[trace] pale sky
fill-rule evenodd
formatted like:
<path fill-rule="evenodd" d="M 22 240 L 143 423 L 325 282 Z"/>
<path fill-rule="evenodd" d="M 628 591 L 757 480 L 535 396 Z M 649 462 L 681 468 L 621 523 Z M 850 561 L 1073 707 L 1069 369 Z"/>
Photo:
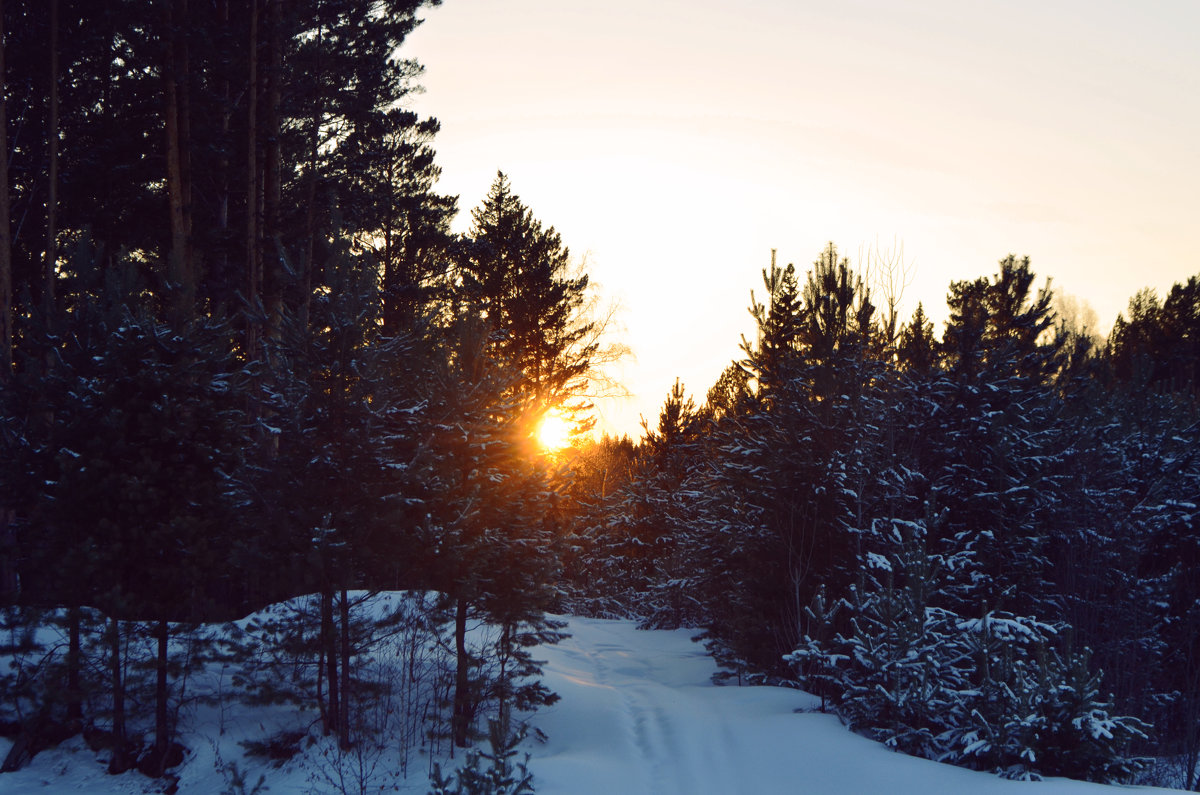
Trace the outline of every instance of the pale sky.
<path fill-rule="evenodd" d="M 443 172 L 439 190 L 460 196 L 460 231 L 500 168 L 538 219 L 557 228 L 575 258 L 582 258 L 603 302 L 617 302 L 618 338 L 634 351 L 614 372 L 633 397 L 598 401 L 602 428 L 637 437 L 639 414 L 653 423 L 676 376 L 698 402 L 754 329 L 746 309 L 774 249 L 803 274 L 829 240 L 857 266 L 860 250 L 899 243 L 915 274 L 903 298 L 906 319 L 919 300 L 941 322 L 949 281 L 991 275 L 1006 254 L 1029 255 L 1035 273 L 1095 307 L 1103 333 L 1137 290 L 1149 285 L 1163 297 L 1172 284 L 1200 271 L 1200 2 L 1196 0 L 1046 0 L 885 2 L 881 0 L 742 0 L 443 0 L 401 51 L 427 67 L 414 108 L 443 122 L 435 147 Z"/>

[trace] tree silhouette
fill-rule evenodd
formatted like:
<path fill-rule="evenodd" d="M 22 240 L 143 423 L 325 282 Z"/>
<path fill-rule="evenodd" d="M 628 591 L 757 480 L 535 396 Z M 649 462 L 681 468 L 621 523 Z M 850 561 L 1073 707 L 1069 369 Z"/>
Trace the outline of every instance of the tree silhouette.
<path fill-rule="evenodd" d="M 514 193 L 506 176 L 499 172 L 482 204 L 472 211 L 473 224 L 457 268 L 462 292 L 491 326 L 491 348 L 493 355 L 517 374 L 513 387 L 523 411 L 538 414 L 551 406 L 561 406 L 576 413 L 589 407 L 583 395 L 597 345 L 593 338 L 594 324 L 583 316 L 588 276 L 571 276 L 569 252 L 554 229 L 544 227 Z"/>

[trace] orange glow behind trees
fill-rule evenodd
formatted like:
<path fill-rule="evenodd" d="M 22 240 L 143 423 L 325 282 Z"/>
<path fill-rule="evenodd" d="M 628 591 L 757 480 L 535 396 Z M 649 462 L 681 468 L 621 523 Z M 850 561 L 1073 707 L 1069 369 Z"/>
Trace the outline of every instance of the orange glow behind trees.
<path fill-rule="evenodd" d="M 551 410 L 542 417 L 537 427 L 536 436 L 538 444 L 544 451 L 554 453 L 569 445 L 572 428 L 571 423 L 556 410 Z"/>

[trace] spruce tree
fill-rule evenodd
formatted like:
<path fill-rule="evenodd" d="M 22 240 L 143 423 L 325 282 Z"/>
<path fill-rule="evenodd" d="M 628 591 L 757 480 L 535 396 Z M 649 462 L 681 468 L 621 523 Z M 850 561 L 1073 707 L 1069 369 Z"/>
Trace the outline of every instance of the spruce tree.
<path fill-rule="evenodd" d="M 472 211 L 472 226 L 458 264 L 461 293 L 491 326 L 491 353 L 515 374 L 513 386 L 523 410 L 536 414 L 556 406 L 579 412 L 589 406 L 584 398 L 588 373 L 597 348 L 594 338 L 595 325 L 584 316 L 588 276 L 571 274 L 569 253 L 555 229 L 544 227 L 513 192 L 507 176 L 499 172 L 482 204 Z"/>
<path fill-rule="evenodd" d="M 710 441 L 713 458 L 710 470 L 698 469 L 690 490 L 698 494 L 695 524 L 698 529 L 691 554 L 701 562 L 698 592 L 705 606 L 710 648 L 734 667 L 780 674 L 782 655 L 792 650 L 805 629 L 804 611 L 822 586 L 841 592 L 855 579 L 857 539 L 875 488 L 871 472 L 883 450 L 881 361 L 875 356 L 873 310 L 865 287 L 831 245 L 819 257 L 800 288 L 793 269 L 774 266 L 763 274 L 769 301 L 751 306 L 759 328 L 755 344 L 743 343 L 748 356 L 740 365 L 749 374 L 752 399 L 733 421 L 717 423 Z"/>
<path fill-rule="evenodd" d="M 25 532 L 18 539 L 23 602 L 63 607 L 98 606 L 115 619 L 153 621 L 158 631 L 155 744 L 150 768 L 160 774 L 173 732 L 168 713 L 167 638 L 170 623 L 225 617 L 244 606 L 243 581 L 229 564 L 242 541 L 233 518 L 245 434 L 243 378 L 226 325 L 204 318 L 179 324 L 160 321 L 141 303 L 130 262 L 101 276 L 98 258 L 85 245 L 72 260 L 79 282 L 74 310 L 57 318 L 57 334 L 43 334 L 4 397 L 5 481 L 22 489 Z M 74 638 L 69 663 L 77 660 Z"/>
<path fill-rule="evenodd" d="M 1070 445 L 1056 380 L 1065 360 L 1064 339 L 1053 334 L 1049 287 L 1032 294 L 1034 276 L 1028 261 L 1010 257 L 1000 262 L 1000 271 L 991 277 L 952 284 L 948 302 L 952 311 L 941 343 L 951 390 L 943 394 L 943 417 L 932 443 L 940 448 L 929 475 L 941 488 L 940 504 L 950 512 L 944 528 L 947 538 L 935 542 L 975 551 L 979 587 L 962 595 L 964 611 L 970 602 L 1047 618 L 1045 550 L 1054 527 L 1049 521 L 1052 496 L 1069 476 L 1061 457 Z"/>
<path fill-rule="evenodd" d="M 692 561 L 693 545 L 694 494 L 690 491 L 692 468 L 703 463 L 703 416 L 677 379 L 660 410 L 658 423 L 652 428 L 643 421 L 646 434 L 631 465 L 629 482 L 596 500 L 582 518 L 584 561 L 575 576 L 586 581 L 591 609 L 605 615 L 635 616 L 647 627 L 694 626 L 702 619 L 693 592 L 696 571 Z"/>

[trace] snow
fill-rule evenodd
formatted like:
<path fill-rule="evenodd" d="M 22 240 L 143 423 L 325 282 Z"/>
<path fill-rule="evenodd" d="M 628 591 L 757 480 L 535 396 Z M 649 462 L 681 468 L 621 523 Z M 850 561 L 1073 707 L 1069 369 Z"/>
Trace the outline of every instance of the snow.
<path fill-rule="evenodd" d="M 885 571 L 892 571 L 892 567 L 891 563 L 885 556 L 872 552 L 868 552 L 866 558 L 868 567 Z"/>
<path fill-rule="evenodd" d="M 535 724 L 549 735 L 548 743 L 531 751 L 536 791 L 550 795 L 670 794 L 723 795 L 801 792 L 810 793 L 878 793 L 924 795 L 971 793 L 1018 793 L 1036 786 L 1038 795 L 1154 790 L 1147 788 L 1116 788 L 1065 780 L 1035 783 L 1016 782 L 900 754 L 846 730 L 834 716 L 817 712 L 819 701 L 811 695 L 791 689 L 760 686 L 713 686 L 710 678 L 717 668 L 687 631 L 638 631 L 626 622 L 571 618 L 571 637 L 541 654 L 548 660 L 546 681 L 563 699 L 535 716 Z"/>
<path fill-rule="evenodd" d="M 887 793 L 897 795 L 1019 794 L 1054 795 L 1156 790 L 1148 788 L 1115 788 L 1064 780 L 1030 783 L 1012 781 L 899 754 L 846 730 L 834 716 L 818 712 L 819 700 L 801 691 L 775 687 L 712 685 L 715 665 L 688 631 L 638 631 L 631 622 L 570 618 L 567 631 L 573 635 L 556 646 L 536 650 L 545 663 L 545 682 L 563 698 L 532 716 L 531 723 L 549 739 L 526 739 L 535 790 L 543 795 L 768 795 L 772 793 Z M 192 751 L 178 772 L 180 792 L 213 793 L 230 791 L 228 777 L 219 769 L 233 761 L 246 776 L 248 792 L 262 773 L 271 794 L 339 792 L 337 755 L 329 744 L 318 744 L 279 769 L 244 755 L 237 741 L 281 723 L 281 708 L 228 707 L 197 709 L 186 723 L 183 739 Z M 0 793 L 15 795 L 74 792 L 115 793 L 162 792 L 163 784 L 132 773 L 116 777 L 105 776 L 99 756 L 75 739 L 36 758 L 26 770 L 0 775 Z M 376 781 L 369 791 L 427 793 L 426 761 L 416 762 L 406 780 L 386 755 L 374 760 Z M 0 754 L 7 752 L 7 742 L 0 741 Z M 353 774 L 354 763 L 341 770 Z"/>

